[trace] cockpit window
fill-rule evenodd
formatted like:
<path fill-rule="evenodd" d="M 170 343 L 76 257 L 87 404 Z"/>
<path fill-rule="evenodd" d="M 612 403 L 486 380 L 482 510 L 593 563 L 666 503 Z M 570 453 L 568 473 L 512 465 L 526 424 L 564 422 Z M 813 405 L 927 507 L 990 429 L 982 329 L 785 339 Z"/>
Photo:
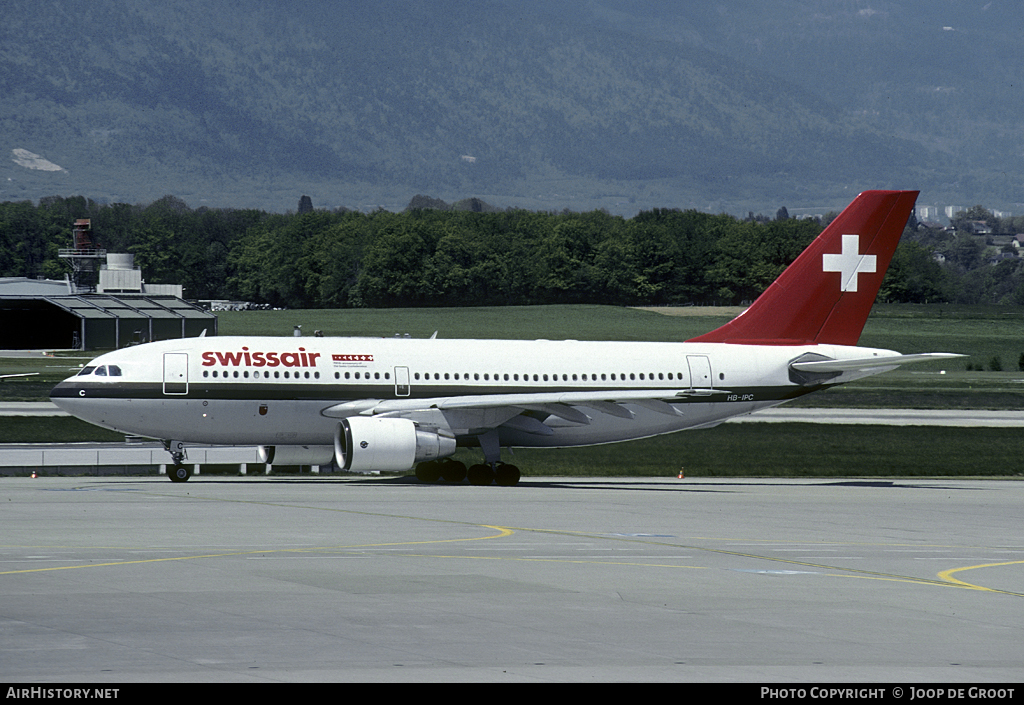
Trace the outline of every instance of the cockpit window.
<path fill-rule="evenodd" d="M 79 372 L 77 376 L 84 376 L 92 374 L 96 376 L 113 376 L 117 377 L 122 376 L 121 368 L 117 365 L 109 365 L 105 366 L 102 365 L 98 366 L 86 366 Z"/>

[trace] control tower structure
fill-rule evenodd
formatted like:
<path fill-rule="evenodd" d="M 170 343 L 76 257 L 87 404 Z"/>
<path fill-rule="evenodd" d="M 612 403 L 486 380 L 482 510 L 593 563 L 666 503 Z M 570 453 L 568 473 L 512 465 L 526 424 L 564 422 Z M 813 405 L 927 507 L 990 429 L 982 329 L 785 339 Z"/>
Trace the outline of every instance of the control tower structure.
<path fill-rule="evenodd" d="M 70 277 L 71 289 L 71 294 L 88 293 L 95 293 L 97 288 L 100 266 L 106 259 L 107 251 L 99 248 L 93 238 L 90 219 L 79 219 L 74 222 L 73 235 L 73 247 L 68 249 L 59 249 L 58 256 L 69 262 L 72 270 Z"/>

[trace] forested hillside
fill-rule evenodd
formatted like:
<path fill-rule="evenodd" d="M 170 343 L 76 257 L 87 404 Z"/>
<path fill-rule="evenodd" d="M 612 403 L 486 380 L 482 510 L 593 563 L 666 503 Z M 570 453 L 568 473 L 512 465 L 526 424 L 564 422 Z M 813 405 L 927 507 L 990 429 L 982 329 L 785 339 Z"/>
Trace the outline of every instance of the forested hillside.
<path fill-rule="evenodd" d="M 818 221 L 759 217 L 745 219 L 678 209 L 651 209 L 628 219 L 602 211 L 553 213 L 493 209 L 476 200 L 463 205 L 473 210 L 440 209 L 444 202 L 417 196 L 411 203 L 435 207 L 373 212 L 309 210 L 301 213 L 276 214 L 258 210 L 194 208 L 169 195 L 147 206 L 101 205 L 81 197 L 0 203 L 0 276 L 63 277 L 66 270 L 56 251 L 71 244 L 71 225 L 76 218 L 90 218 L 99 245 L 111 252 L 131 252 L 148 282 L 183 284 L 187 299 L 231 299 L 294 308 L 461 306 L 568 303 L 631 305 L 739 304 L 753 300 L 823 228 Z M 986 246 L 985 236 L 920 229 L 912 221 L 894 258 L 879 298 L 888 302 L 1024 303 L 1024 260 L 1013 258 L 992 266 L 987 259 L 999 249 Z M 1014 232 L 1024 221 L 992 219 L 995 232 Z M 958 220 L 966 225 L 988 211 L 978 208 Z M 932 258 L 937 251 L 947 258 L 942 266 Z"/>
<path fill-rule="evenodd" d="M 628 1 L 378 0 L 373 3 L 149 0 L 6 0 L 0 29 L 0 154 L 0 200 L 37 199 L 50 194 L 84 194 L 100 203 L 145 203 L 171 192 L 195 205 L 252 207 L 277 212 L 293 206 L 295 193 L 310 193 L 316 206 L 400 209 L 410 193 L 427 192 L 454 199 L 476 194 L 497 205 L 543 210 L 604 208 L 625 215 L 666 205 L 738 214 L 784 202 L 807 206 L 847 199 L 864 188 L 921 188 L 929 202 L 1016 202 L 1022 191 L 1016 121 L 1021 109 L 1019 8 L 1002 0 L 975 4 L 910 0 L 899 4 L 794 0 L 779 3 Z"/>

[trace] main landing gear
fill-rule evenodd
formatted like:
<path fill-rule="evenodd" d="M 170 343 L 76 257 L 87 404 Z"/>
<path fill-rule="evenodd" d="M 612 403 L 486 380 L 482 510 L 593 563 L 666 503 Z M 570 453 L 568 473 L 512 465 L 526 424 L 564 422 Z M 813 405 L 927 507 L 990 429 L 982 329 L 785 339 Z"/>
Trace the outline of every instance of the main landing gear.
<path fill-rule="evenodd" d="M 447 482 L 459 483 L 468 478 L 470 485 L 488 486 L 493 483 L 502 486 L 516 486 L 521 476 L 519 468 L 514 465 L 501 462 L 500 456 L 499 433 L 493 429 L 476 437 L 484 454 L 484 462 L 467 467 L 462 462 L 449 458 L 421 463 L 416 467 L 416 476 L 422 482 L 434 483 L 443 478 Z"/>
<path fill-rule="evenodd" d="M 500 486 L 515 486 L 519 482 L 521 474 L 517 466 L 501 462 L 474 464 L 467 469 L 465 464 L 459 461 L 450 459 L 443 459 L 421 463 L 416 468 L 416 476 L 421 482 L 432 483 L 442 480 L 451 483 L 460 483 L 467 479 L 471 485 L 486 486 L 493 484 Z"/>

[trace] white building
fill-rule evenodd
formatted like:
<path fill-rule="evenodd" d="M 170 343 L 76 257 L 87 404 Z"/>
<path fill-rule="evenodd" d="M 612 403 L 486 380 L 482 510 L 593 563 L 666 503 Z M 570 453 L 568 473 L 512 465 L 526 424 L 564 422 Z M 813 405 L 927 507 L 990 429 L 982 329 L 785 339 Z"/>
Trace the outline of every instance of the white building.
<path fill-rule="evenodd" d="M 125 253 L 111 253 L 106 256 L 106 264 L 100 266 L 99 277 L 96 293 L 101 294 L 132 294 L 169 295 L 181 298 L 183 293 L 183 285 L 163 284 L 146 284 L 142 278 L 141 268 L 134 266 L 134 255 Z"/>

